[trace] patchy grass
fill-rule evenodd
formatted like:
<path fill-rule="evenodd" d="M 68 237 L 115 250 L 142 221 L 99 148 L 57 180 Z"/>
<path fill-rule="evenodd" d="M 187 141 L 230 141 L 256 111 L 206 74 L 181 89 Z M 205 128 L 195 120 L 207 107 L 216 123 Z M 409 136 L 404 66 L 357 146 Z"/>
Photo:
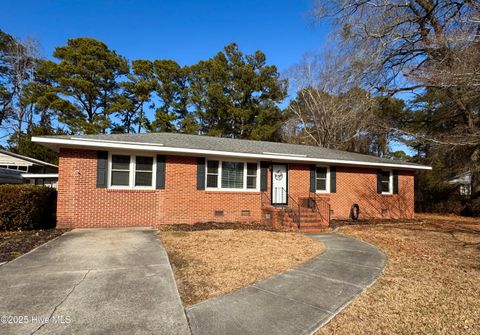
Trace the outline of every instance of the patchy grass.
<path fill-rule="evenodd" d="M 10 261 L 19 256 L 58 236 L 69 230 L 51 229 L 48 230 L 39 230 L 17 231 L 0 232 L 0 262 Z"/>
<path fill-rule="evenodd" d="M 321 253 L 324 249 L 323 244 L 300 234 L 254 230 L 206 230 L 189 232 L 183 231 L 163 231 L 160 235 L 172 262 L 180 294 L 184 303 L 188 305 L 241 288 L 302 263 Z"/>
<path fill-rule="evenodd" d="M 338 232 L 364 240 L 381 248 L 388 255 L 388 263 L 384 273 L 376 283 L 317 333 L 320 334 L 480 334 L 480 219 L 425 214 L 416 216 L 421 222 L 406 224 L 360 225 L 341 227 Z"/>

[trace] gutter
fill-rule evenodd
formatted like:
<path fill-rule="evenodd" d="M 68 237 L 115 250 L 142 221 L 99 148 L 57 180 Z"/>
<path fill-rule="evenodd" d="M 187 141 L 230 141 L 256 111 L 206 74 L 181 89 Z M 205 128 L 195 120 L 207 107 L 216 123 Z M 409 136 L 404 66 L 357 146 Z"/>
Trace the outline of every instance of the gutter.
<path fill-rule="evenodd" d="M 25 173 L 20 175 L 24 178 L 29 178 L 33 179 L 38 178 L 58 178 L 58 173 L 53 173 L 47 174 L 49 173 L 39 174 L 29 173 Z"/>

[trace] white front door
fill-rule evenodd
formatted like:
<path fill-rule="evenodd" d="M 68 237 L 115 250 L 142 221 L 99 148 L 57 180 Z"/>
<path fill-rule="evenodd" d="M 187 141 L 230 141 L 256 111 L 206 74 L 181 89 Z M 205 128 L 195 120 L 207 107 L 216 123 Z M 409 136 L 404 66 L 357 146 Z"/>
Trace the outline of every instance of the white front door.
<path fill-rule="evenodd" d="M 288 179 L 287 172 L 287 164 L 272 164 L 272 195 L 271 197 L 273 205 L 287 205 L 287 183 Z"/>

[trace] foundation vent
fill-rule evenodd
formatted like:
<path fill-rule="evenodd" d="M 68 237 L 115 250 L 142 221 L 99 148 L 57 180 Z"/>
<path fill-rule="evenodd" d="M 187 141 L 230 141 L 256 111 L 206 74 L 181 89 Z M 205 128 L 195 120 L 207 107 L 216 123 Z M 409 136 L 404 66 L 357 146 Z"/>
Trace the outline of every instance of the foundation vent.
<path fill-rule="evenodd" d="M 241 216 L 250 216 L 250 210 L 242 210 L 241 212 Z"/>

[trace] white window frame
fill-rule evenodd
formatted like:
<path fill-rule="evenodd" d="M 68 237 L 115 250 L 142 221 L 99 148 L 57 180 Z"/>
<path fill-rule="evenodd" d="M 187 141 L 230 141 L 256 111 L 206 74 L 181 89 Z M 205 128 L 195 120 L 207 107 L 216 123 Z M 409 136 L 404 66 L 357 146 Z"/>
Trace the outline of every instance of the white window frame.
<path fill-rule="evenodd" d="M 219 181 L 220 181 L 219 175 L 220 176 L 221 161 L 212 159 L 212 160 L 209 161 L 216 161 L 218 164 L 216 173 L 208 173 L 208 161 L 209 163 L 208 159 L 205 164 L 205 173 L 206 177 L 205 182 L 205 187 L 207 188 L 216 189 L 220 187 Z M 217 187 L 207 187 L 208 183 L 208 176 L 210 175 L 215 176 L 216 174 L 217 182 Z"/>
<path fill-rule="evenodd" d="M 393 194 L 393 172 L 392 170 L 382 169 L 382 179 L 383 177 L 383 172 L 389 172 L 389 191 L 387 192 L 382 191 L 381 194 L 385 195 L 389 195 Z M 381 181 L 382 185 L 383 183 L 383 178 Z M 383 187 L 382 188 L 383 190 Z"/>
<path fill-rule="evenodd" d="M 136 152 L 109 152 L 108 157 L 108 189 L 141 190 L 152 190 L 156 189 L 156 166 L 157 162 L 156 159 L 156 155 L 150 153 Z M 130 156 L 129 177 L 129 186 L 113 185 L 111 184 L 112 164 L 112 155 Z M 152 174 L 152 186 L 135 186 L 136 159 L 136 156 L 149 157 L 153 157 Z"/>
<path fill-rule="evenodd" d="M 205 169 L 205 191 L 228 192 L 259 192 L 260 188 L 260 162 L 258 161 L 245 160 L 231 159 L 211 158 L 206 160 Z M 221 183 L 223 162 L 230 162 L 243 163 L 243 188 L 222 188 Z M 217 183 L 218 187 L 207 187 L 207 171 L 208 161 L 219 161 Z M 253 163 L 257 165 L 257 169 L 256 171 L 257 175 L 255 188 L 247 188 L 247 163 Z"/>
<path fill-rule="evenodd" d="M 330 180 L 330 166 L 321 165 L 317 165 L 315 168 L 315 189 L 316 193 L 330 193 L 331 189 Z M 317 169 L 318 167 L 327 169 L 326 178 L 326 190 L 318 190 L 317 187 Z"/>

